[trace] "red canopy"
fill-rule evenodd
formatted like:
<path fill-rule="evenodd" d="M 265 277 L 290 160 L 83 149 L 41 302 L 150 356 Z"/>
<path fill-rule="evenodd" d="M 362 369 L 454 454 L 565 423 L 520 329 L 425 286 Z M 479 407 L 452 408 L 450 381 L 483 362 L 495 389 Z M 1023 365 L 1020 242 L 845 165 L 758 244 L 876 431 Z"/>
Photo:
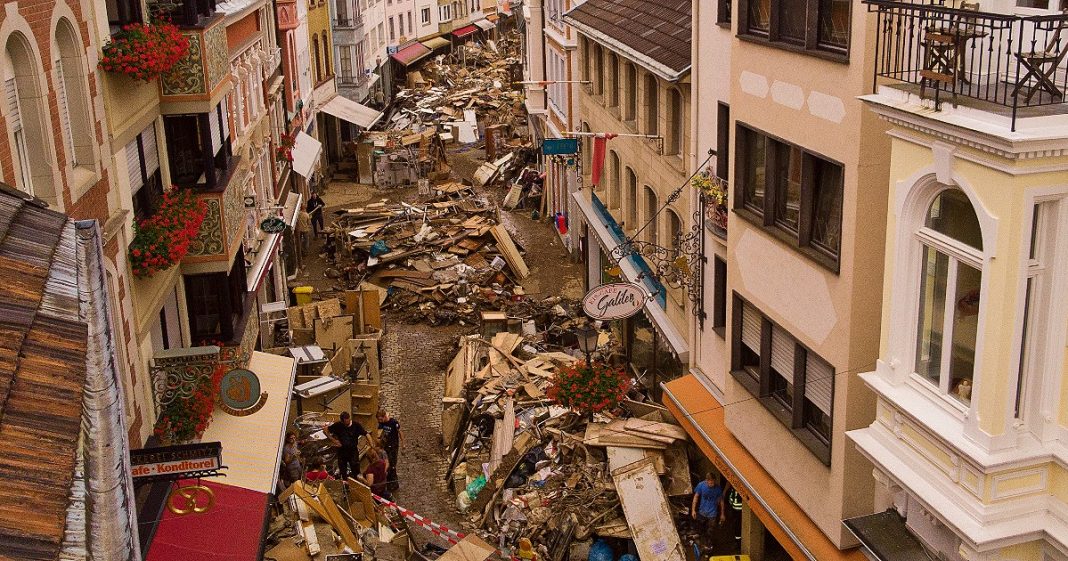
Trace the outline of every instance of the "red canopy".
<path fill-rule="evenodd" d="M 470 25 L 457 29 L 452 32 L 453 36 L 457 38 L 462 38 L 470 35 L 478 31 L 480 29 L 475 25 Z"/>
<path fill-rule="evenodd" d="M 214 491 L 215 504 L 206 512 L 177 515 L 165 508 L 149 548 L 145 561 L 185 561 L 193 559 L 204 561 L 255 561 L 260 559 L 265 519 L 268 506 L 268 494 L 202 479 L 200 484 Z M 194 485 L 193 481 L 186 480 L 178 483 L 183 486 Z"/>
<path fill-rule="evenodd" d="M 420 60 L 430 54 L 431 50 L 421 43 L 415 42 L 400 49 L 390 56 L 403 65 L 408 66 Z"/>

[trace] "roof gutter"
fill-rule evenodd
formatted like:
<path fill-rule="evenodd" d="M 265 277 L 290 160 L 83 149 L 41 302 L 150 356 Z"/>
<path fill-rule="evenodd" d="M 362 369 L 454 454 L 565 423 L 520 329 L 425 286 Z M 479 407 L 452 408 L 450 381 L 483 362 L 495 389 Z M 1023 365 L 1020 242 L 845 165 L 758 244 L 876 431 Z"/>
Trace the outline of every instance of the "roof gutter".
<path fill-rule="evenodd" d="M 620 53 L 637 62 L 651 72 L 670 82 L 677 82 L 687 75 L 692 67 L 692 63 L 681 70 L 675 70 L 636 50 L 592 27 L 580 22 L 571 16 L 571 13 L 580 8 L 576 8 L 564 14 L 564 20 L 585 35 L 606 47 Z"/>

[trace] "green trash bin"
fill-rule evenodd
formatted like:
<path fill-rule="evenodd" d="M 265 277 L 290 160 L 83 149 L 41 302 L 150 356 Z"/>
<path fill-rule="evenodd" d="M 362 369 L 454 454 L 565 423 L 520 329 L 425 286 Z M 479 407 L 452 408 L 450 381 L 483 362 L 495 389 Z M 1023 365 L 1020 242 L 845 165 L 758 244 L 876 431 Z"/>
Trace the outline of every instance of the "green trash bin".
<path fill-rule="evenodd" d="M 296 304 L 299 306 L 310 304 L 314 293 L 314 288 L 310 286 L 299 286 L 292 289 L 296 299 Z"/>

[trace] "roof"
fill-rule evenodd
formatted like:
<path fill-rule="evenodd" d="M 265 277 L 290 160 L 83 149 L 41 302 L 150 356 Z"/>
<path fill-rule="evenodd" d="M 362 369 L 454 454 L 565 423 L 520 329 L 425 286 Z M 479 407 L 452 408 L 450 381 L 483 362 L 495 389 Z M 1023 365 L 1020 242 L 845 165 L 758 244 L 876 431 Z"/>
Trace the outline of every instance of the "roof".
<path fill-rule="evenodd" d="M 565 20 L 583 34 L 647 68 L 664 79 L 676 82 L 691 67 L 691 2 L 687 0 L 588 0 L 565 14 Z"/>
<path fill-rule="evenodd" d="M 69 505 L 82 415 L 82 394 L 86 376 L 87 326 L 80 318 L 78 294 L 78 263 L 75 224 L 64 215 L 45 208 L 44 204 L 6 186 L 0 186 L 0 558 L 57 559 L 64 535 L 66 513 Z"/>

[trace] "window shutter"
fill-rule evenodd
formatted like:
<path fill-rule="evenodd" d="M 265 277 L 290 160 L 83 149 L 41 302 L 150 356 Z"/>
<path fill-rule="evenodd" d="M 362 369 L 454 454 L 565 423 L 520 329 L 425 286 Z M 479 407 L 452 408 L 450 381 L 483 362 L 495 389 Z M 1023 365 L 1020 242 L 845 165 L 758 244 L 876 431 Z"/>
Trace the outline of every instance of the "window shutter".
<path fill-rule="evenodd" d="M 754 307 L 746 303 L 747 304 L 743 304 L 742 315 L 742 342 L 754 352 L 759 355 L 761 348 L 761 316 Z"/>
<path fill-rule="evenodd" d="M 834 375 L 833 369 L 829 364 L 812 353 L 807 353 L 806 364 L 805 398 L 826 415 L 830 416 L 832 404 Z"/>
<path fill-rule="evenodd" d="M 20 111 L 17 93 L 17 86 L 15 82 L 15 78 L 8 78 L 4 84 L 4 92 L 7 109 L 7 120 L 13 131 L 20 131 L 22 127 Z"/>
<path fill-rule="evenodd" d="M 144 185 L 144 179 L 142 173 L 140 156 L 138 150 L 138 142 L 136 137 L 126 145 L 126 160 L 131 193 L 135 193 Z"/>
<path fill-rule="evenodd" d="M 773 369 L 786 378 L 788 382 L 793 383 L 794 364 L 796 344 L 793 338 L 783 329 L 777 326 L 773 326 L 771 352 L 771 365 Z"/>
<path fill-rule="evenodd" d="M 146 175 L 151 177 L 159 168 L 159 160 L 156 134 L 154 124 L 150 124 L 141 134 L 145 161 Z"/>
<path fill-rule="evenodd" d="M 220 127 L 222 132 L 221 139 L 226 139 L 230 134 L 227 116 L 227 111 L 220 109 L 219 114 L 220 116 Z M 230 95 L 227 95 L 225 99 L 227 103 L 230 99 Z M 227 107 L 221 104 L 220 108 Z"/>
<path fill-rule="evenodd" d="M 73 165 L 77 165 L 76 156 L 73 141 L 73 135 L 67 97 L 65 78 L 64 78 L 62 61 L 57 59 L 54 63 L 56 75 L 56 90 L 58 107 L 64 139 L 64 145 L 67 152 L 67 159 Z"/>
<path fill-rule="evenodd" d="M 221 146 L 221 128 L 218 109 L 216 108 L 211 111 L 209 115 L 209 129 L 211 140 L 211 144 L 212 154 L 217 154 Z"/>

